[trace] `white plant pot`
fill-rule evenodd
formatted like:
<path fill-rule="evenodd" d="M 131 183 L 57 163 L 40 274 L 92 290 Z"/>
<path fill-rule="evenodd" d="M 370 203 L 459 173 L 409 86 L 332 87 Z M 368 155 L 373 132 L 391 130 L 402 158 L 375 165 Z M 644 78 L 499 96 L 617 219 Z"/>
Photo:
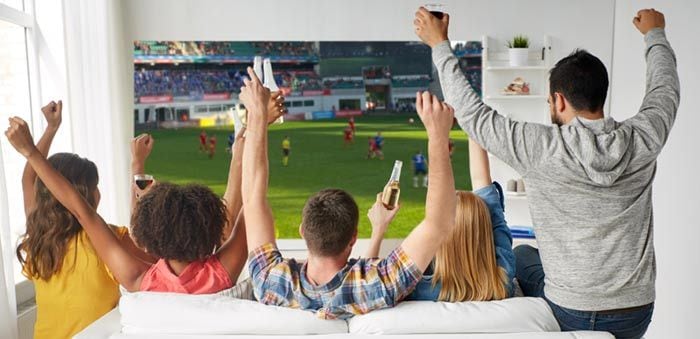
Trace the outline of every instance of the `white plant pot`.
<path fill-rule="evenodd" d="M 529 48 L 509 48 L 508 53 L 509 51 L 509 62 L 510 66 L 526 66 L 528 63 L 528 56 Z"/>

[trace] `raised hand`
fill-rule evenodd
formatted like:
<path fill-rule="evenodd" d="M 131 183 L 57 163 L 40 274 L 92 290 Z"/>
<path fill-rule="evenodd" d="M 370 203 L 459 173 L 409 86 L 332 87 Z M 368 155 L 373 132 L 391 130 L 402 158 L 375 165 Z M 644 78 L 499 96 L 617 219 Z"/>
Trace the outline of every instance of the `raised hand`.
<path fill-rule="evenodd" d="M 265 88 L 262 84 L 252 68 L 249 66 L 247 70 L 251 80 L 245 79 L 239 98 L 245 106 L 248 112 L 248 124 L 261 120 L 267 122 L 269 115 L 274 115 L 274 113 L 269 114 L 268 109 L 271 95 L 269 89 Z"/>
<path fill-rule="evenodd" d="M 378 193 L 375 204 L 369 210 L 367 215 L 370 221 L 372 228 L 370 243 L 366 252 L 366 257 L 371 258 L 378 257 L 384 235 L 389 226 L 398 212 L 400 206 L 398 205 L 392 210 L 386 209 L 381 200 L 382 193 Z"/>
<path fill-rule="evenodd" d="M 443 18 L 439 19 L 431 14 L 426 8 L 420 7 L 415 14 L 414 22 L 414 29 L 416 34 L 423 42 L 431 47 L 431 48 L 443 41 L 448 40 L 447 33 L 450 19 L 449 14 L 444 13 Z"/>
<path fill-rule="evenodd" d="M 18 117 L 9 117 L 9 126 L 5 133 L 6 136 L 15 149 L 26 158 L 27 158 L 38 151 L 34 143 L 27 124 L 24 120 Z"/>
<path fill-rule="evenodd" d="M 145 163 L 152 150 L 154 144 L 154 140 L 152 136 L 146 133 L 144 133 L 132 139 L 131 146 L 131 153 L 133 162 L 137 162 L 141 164 Z"/>
<path fill-rule="evenodd" d="M 55 128 L 59 127 L 62 121 L 62 102 L 60 99 L 57 103 L 53 101 L 41 108 L 41 110 L 47 121 L 49 127 Z"/>
<path fill-rule="evenodd" d="M 284 97 L 280 91 L 271 93 L 271 94 L 267 107 L 269 113 L 268 114 L 268 124 L 274 123 L 278 118 L 287 113 L 287 109 L 284 105 Z"/>
<path fill-rule="evenodd" d="M 657 11 L 653 9 L 643 9 L 637 12 L 637 16 L 633 19 L 633 23 L 638 30 L 644 35 L 649 31 L 655 28 L 665 28 L 665 18 L 663 13 Z"/>
<path fill-rule="evenodd" d="M 397 204 L 396 208 L 390 210 L 385 207 L 381 200 L 382 193 L 377 194 L 377 199 L 375 203 L 369 210 L 367 214 L 371 224 L 372 228 L 372 235 L 377 235 L 382 236 L 386 231 L 398 212 L 400 206 Z"/>
<path fill-rule="evenodd" d="M 454 116 L 454 109 L 450 106 L 443 102 L 440 102 L 438 98 L 427 91 L 423 92 L 424 93 L 417 92 L 416 97 L 416 109 L 427 131 L 429 138 L 444 137 L 447 139 L 453 124 Z"/>

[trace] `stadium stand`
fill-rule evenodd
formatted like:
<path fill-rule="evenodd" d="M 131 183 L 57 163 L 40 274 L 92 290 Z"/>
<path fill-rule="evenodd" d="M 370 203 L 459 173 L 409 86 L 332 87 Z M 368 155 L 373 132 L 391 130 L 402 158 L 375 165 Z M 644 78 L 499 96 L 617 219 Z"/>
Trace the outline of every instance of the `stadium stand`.
<path fill-rule="evenodd" d="M 401 77 L 397 76 L 392 79 L 392 86 L 399 88 L 407 88 L 411 87 L 420 88 L 426 88 L 429 86 L 430 78 L 426 75 L 419 75 L 421 76 L 407 77 Z"/>

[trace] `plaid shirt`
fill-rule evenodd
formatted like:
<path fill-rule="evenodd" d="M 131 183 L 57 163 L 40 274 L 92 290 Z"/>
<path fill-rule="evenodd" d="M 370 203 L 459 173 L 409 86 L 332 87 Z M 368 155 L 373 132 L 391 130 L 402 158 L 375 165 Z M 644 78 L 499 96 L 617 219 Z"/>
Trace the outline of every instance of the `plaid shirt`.
<path fill-rule="evenodd" d="M 377 309 L 393 307 L 410 293 L 423 275 L 415 264 L 399 246 L 384 259 L 352 259 L 335 276 L 331 281 L 321 286 L 315 286 L 306 278 L 306 263 L 300 263 L 292 259 L 284 259 L 274 243 L 267 243 L 250 252 L 249 271 L 253 281 L 253 288 L 256 299 L 265 304 L 316 311 L 318 317 L 324 319 L 349 318 L 355 315 L 364 314 Z"/>

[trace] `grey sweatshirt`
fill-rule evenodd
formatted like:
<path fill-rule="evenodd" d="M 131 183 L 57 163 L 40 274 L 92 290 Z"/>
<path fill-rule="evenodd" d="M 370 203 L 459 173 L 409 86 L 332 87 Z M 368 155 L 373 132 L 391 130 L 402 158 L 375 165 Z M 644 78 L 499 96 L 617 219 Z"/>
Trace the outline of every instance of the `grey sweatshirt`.
<path fill-rule="evenodd" d="M 653 240 L 652 185 L 656 169 L 656 159 L 667 139 L 675 118 L 680 98 L 675 56 L 662 29 L 654 29 L 645 35 L 647 68 L 646 93 L 639 112 L 632 118 L 619 122 L 610 117 L 598 120 L 575 119 L 565 126 L 547 125 L 515 121 L 503 116 L 485 104 L 471 88 L 460 69 L 447 41 L 434 47 L 432 53 L 446 102 L 454 107 L 457 120 L 464 131 L 487 150 L 523 175 L 528 191 L 529 205 L 545 274 L 545 296 L 557 304 L 567 308 L 586 311 L 626 308 L 652 303 L 655 298 L 655 260 Z"/>

